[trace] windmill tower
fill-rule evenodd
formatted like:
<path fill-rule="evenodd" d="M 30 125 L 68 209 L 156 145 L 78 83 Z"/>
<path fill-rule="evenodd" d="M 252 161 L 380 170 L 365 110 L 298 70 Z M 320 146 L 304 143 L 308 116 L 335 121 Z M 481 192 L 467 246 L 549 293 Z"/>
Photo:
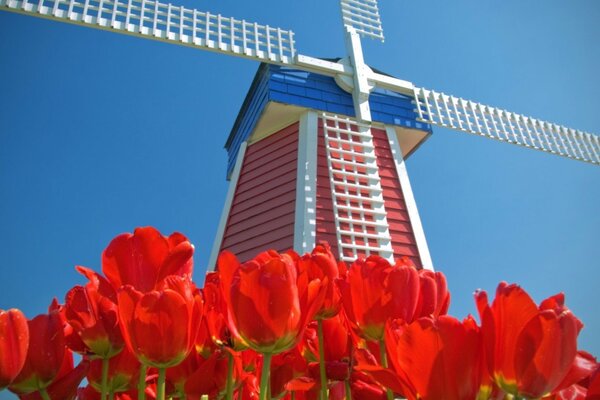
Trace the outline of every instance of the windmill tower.
<path fill-rule="evenodd" d="M 228 201 L 226 220 L 220 230 L 218 248 L 240 244 L 226 241 L 240 233 L 232 222 L 247 221 L 238 212 L 265 206 L 262 213 L 274 215 L 276 202 L 237 205 L 236 193 L 243 194 L 243 185 L 253 156 L 255 166 L 269 157 L 258 153 L 260 143 L 271 154 L 269 147 L 286 128 L 297 131 L 296 153 L 276 168 L 295 168 L 294 172 L 287 171 L 294 180 L 288 191 L 273 196 L 276 201 L 286 194 L 293 202 L 292 236 L 290 241 L 289 212 L 286 226 L 268 227 L 265 220 L 259 220 L 245 241 L 258 237 L 259 228 L 302 251 L 319 239 L 334 240 L 343 257 L 376 252 L 391 259 L 396 253 L 410 255 L 425 268 L 429 266 L 419 221 L 410 215 L 411 204 L 410 187 L 402 183 L 402 162 L 428 135 L 431 125 L 438 125 L 597 164 L 599 151 L 598 137 L 416 87 L 412 83 L 393 78 L 370 69 L 364 63 L 358 34 L 382 38 L 376 2 L 372 0 L 342 1 L 347 37 L 348 59 L 337 62 L 307 57 L 297 52 L 292 32 L 154 1 L 86 0 L 0 0 L 2 9 L 208 50 L 254 59 L 268 63 L 259 70 L 260 80 L 252 87 L 266 91 L 248 97 L 228 143 L 232 188 Z M 413 253 L 394 245 L 395 223 L 390 199 L 404 201 L 403 241 L 398 243 L 412 246 Z M 395 168 L 398 183 L 395 199 L 385 194 L 387 173 Z M 320 79 L 325 87 L 334 82 L 331 93 L 309 91 L 314 81 Z M 392 158 L 378 156 L 385 138 Z M 245 196 L 258 196 L 264 184 Z M 270 168 L 264 168 L 253 174 L 266 176 Z M 285 84 L 285 92 L 276 90 L 276 83 Z M 280 176 L 268 176 L 264 183 L 273 181 Z M 328 176 L 329 189 L 320 184 Z M 327 206 L 324 200 L 329 192 L 331 206 Z M 290 200 L 278 212 L 290 209 Z M 238 253 L 245 249 L 230 247 Z M 351 96 L 342 90 L 352 91 Z"/>

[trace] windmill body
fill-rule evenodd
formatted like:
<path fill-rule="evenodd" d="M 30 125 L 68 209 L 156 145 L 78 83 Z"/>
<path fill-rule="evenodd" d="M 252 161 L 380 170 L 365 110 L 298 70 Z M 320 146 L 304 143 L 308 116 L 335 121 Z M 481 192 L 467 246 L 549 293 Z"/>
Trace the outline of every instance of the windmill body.
<path fill-rule="evenodd" d="M 259 69 L 228 139 L 230 189 L 209 264 L 213 266 L 219 252 L 226 249 L 234 252 L 243 260 L 247 260 L 259 252 L 271 248 L 281 251 L 292 248 L 300 252 L 310 251 L 319 241 L 328 241 L 341 259 L 349 261 L 359 256 L 375 254 L 392 260 L 402 256 L 411 257 L 416 265 L 432 269 L 432 263 L 404 164 L 404 160 L 432 133 L 429 125 L 418 121 L 410 97 L 382 89 L 373 92 L 368 100 L 374 124 L 364 125 L 355 121 L 352 95 L 340 88 L 331 77 L 294 69 L 263 64 Z"/>

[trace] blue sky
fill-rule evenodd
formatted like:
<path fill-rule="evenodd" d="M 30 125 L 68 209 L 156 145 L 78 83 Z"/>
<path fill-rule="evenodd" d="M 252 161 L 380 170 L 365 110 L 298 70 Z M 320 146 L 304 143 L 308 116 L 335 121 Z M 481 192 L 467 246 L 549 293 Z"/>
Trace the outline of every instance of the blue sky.
<path fill-rule="evenodd" d="M 166 234 L 176 230 L 185 233 L 196 246 L 196 280 L 201 283 L 227 188 L 225 179 L 226 153 L 222 148 L 259 63 L 251 61 L 8 13 L 0 14 L 0 308 L 20 307 L 30 317 L 43 311 L 54 295 L 62 300 L 68 288 L 83 281 L 72 268 L 78 264 L 100 269 L 100 253 L 113 236 L 141 225 L 155 225 Z M 595 307 L 600 274 L 600 167 L 446 130 L 435 128 L 433 137 L 407 161 L 409 173 L 435 267 L 447 274 L 453 297 L 451 313 L 461 318 L 475 311 L 471 293 L 479 287 L 493 292 L 500 279 L 521 284 L 537 301 L 564 290 L 568 305 L 585 323 L 579 346 L 600 356 L 600 315 Z M 365 60 L 372 66 L 415 84 L 595 133 L 600 133 L 600 45 L 600 4 L 596 1 L 504 1 L 380 0 L 386 42 L 364 41 Z M 320 57 L 337 57 L 345 54 L 337 1 L 179 1 L 175 4 L 295 30 L 299 53 Z"/>

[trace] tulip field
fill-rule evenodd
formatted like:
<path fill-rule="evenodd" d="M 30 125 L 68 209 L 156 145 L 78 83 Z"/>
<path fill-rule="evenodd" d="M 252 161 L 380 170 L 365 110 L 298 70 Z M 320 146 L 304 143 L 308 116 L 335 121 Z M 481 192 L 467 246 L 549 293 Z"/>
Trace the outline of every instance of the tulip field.
<path fill-rule="evenodd" d="M 326 243 L 320 243 L 309 253 L 266 251 L 241 264 L 234 254 L 224 251 L 218 258 L 216 271 L 207 274 L 203 288 L 192 281 L 194 247 L 180 232 L 166 236 L 148 226 L 115 237 L 102 253 L 101 272 L 77 265 L 76 270 L 88 283 L 72 287 L 62 299 L 51 299 L 47 314 L 26 317 L 19 309 L 0 310 L 0 390 L 7 390 L 25 400 L 236 399 L 323 399 L 386 400 L 399 398 L 437 400 L 536 399 L 555 400 L 600 399 L 600 366 L 594 356 L 577 347 L 577 337 L 584 324 L 568 309 L 563 294 L 552 295 L 536 305 L 524 288 L 501 281 L 495 293 L 477 292 L 473 298 L 479 314 L 460 319 L 448 315 L 450 297 L 444 273 L 417 269 L 407 257 L 391 263 L 374 255 L 348 263 L 338 262 Z"/>

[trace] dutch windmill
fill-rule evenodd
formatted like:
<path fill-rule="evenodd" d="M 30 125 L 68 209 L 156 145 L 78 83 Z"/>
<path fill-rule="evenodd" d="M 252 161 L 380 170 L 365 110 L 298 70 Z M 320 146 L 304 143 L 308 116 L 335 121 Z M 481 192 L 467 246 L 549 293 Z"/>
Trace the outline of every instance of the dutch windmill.
<path fill-rule="evenodd" d="M 410 83 L 370 69 L 363 60 L 360 35 L 382 40 L 383 34 L 375 0 L 341 0 L 349 56 L 340 60 L 325 60 L 301 55 L 296 49 L 293 32 L 152 1 L 87 0 L 83 1 L 49 0 L 0 0 L 1 9 L 178 44 L 262 61 L 261 65 L 228 140 L 230 189 L 213 251 L 213 258 L 221 248 L 228 248 L 245 258 L 268 246 L 281 250 L 292 247 L 299 251 L 310 249 L 318 240 L 329 240 L 342 258 L 350 259 L 362 254 L 379 254 L 387 258 L 406 254 L 424 268 L 432 268 L 431 260 L 404 166 L 404 160 L 430 135 L 432 124 L 600 165 L 600 142 L 596 136 L 417 87 Z M 262 156 L 267 152 L 272 155 L 268 165 Z"/>

